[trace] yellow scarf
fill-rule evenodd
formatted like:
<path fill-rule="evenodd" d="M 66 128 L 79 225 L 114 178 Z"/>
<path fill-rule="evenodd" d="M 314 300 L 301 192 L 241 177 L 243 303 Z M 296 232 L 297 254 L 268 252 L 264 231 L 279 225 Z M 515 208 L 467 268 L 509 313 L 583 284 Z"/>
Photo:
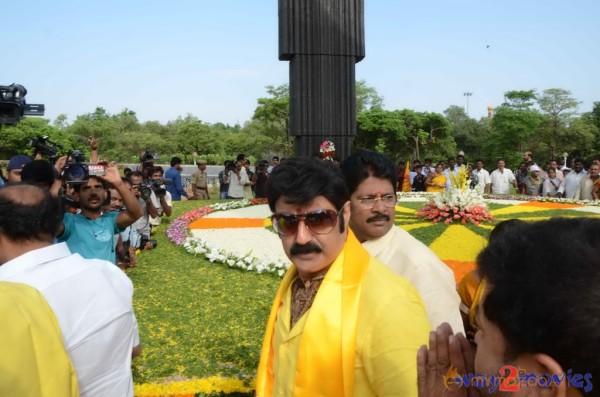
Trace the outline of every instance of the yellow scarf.
<path fill-rule="evenodd" d="M 348 228 L 348 237 L 342 253 L 343 261 L 336 260 L 326 275 L 309 312 L 299 346 L 296 373 L 294 381 L 294 395 L 352 396 L 354 388 L 354 362 L 359 303 L 363 278 L 370 261 L 370 256 Z M 265 334 L 256 381 L 256 396 L 263 397 L 272 396 L 274 380 L 273 365 L 273 336 L 278 313 L 286 298 L 286 293 L 298 273 L 293 264 L 282 281 L 274 300 Z"/>

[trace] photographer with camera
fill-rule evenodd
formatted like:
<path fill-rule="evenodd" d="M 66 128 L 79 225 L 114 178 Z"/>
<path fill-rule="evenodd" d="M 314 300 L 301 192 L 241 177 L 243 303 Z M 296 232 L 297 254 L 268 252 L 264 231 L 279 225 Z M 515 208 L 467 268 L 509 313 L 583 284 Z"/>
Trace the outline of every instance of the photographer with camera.
<path fill-rule="evenodd" d="M 260 160 L 257 164 L 256 168 L 256 172 L 253 176 L 255 184 L 255 198 L 267 198 L 266 186 L 270 175 L 268 172 L 269 162 L 266 160 Z"/>
<path fill-rule="evenodd" d="M 160 203 L 160 205 L 157 209 L 158 217 L 150 217 L 150 224 L 153 229 L 160 225 L 163 214 L 167 217 L 171 216 L 172 204 L 172 198 L 170 193 L 166 189 L 167 182 L 171 182 L 163 179 L 164 172 L 162 167 L 156 166 L 153 170 L 151 176 L 152 187 L 154 192 Z M 151 230 L 152 235 L 153 230 Z"/>
<path fill-rule="evenodd" d="M 95 166 L 98 168 L 102 166 L 104 170 L 104 175 L 90 175 L 86 171 L 82 177 L 77 167 L 83 164 L 74 163 L 66 164 L 63 173 L 63 178 L 74 187 L 73 197 L 80 207 L 80 213 L 74 214 L 68 213 L 64 214 L 63 222 L 58 231 L 57 236 L 59 242 L 66 242 L 71 252 L 78 253 L 86 259 L 103 259 L 116 264 L 116 256 L 113 236 L 132 224 L 143 215 L 141 207 L 137 199 L 123 182 L 115 163 Z M 103 206 L 108 197 L 108 187 L 109 183 L 117 190 L 123 199 L 125 210 L 119 213 L 102 211 Z"/>
<path fill-rule="evenodd" d="M 141 171 L 133 171 L 129 178 L 132 188 L 133 195 L 137 198 L 138 202 L 142 209 L 142 215 L 136 220 L 132 226 L 138 233 L 141 237 L 140 244 L 135 248 L 144 249 L 152 249 L 156 247 L 156 241 L 149 238 L 151 230 L 150 217 L 154 218 L 158 217 L 158 212 L 157 208 L 161 206 L 153 190 L 153 186 L 151 183 L 145 182 Z"/>

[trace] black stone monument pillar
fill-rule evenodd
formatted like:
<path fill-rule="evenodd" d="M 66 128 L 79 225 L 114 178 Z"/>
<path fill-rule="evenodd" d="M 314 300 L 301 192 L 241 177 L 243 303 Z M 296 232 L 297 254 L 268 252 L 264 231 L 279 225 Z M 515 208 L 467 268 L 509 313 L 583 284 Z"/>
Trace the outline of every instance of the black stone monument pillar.
<path fill-rule="evenodd" d="M 295 156 L 311 156 L 319 153 L 319 146 L 325 140 L 333 140 L 336 150 L 336 156 L 343 159 L 349 155 L 352 141 L 356 133 L 355 64 L 365 57 L 364 32 L 364 7 L 363 0 L 279 0 L 279 59 L 290 61 L 290 134 L 295 137 Z"/>

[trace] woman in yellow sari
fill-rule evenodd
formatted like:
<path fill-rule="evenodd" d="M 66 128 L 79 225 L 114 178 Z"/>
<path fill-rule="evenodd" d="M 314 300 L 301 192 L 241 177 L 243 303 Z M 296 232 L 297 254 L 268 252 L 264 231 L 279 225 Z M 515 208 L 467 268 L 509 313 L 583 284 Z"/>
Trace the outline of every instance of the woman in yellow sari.
<path fill-rule="evenodd" d="M 444 174 L 444 169 L 442 163 L 437 163 L 436 167 L 434 172 L 429 173 L 425 182 L 426 186 L 426 192 L 440 192 L 445 190 L 446 186 L 446 177 Z"/>

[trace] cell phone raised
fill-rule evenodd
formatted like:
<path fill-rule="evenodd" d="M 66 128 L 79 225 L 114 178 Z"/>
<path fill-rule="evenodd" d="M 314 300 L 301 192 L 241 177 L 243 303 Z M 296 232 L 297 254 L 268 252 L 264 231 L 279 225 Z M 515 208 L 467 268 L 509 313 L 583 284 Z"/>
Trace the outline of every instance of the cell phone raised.
<path fill-rule="evenodd" d="M 104 176 L 105 174 L 105 168 L 104 164 L 88 164 L 88 172 L 89 176 Z"/>

